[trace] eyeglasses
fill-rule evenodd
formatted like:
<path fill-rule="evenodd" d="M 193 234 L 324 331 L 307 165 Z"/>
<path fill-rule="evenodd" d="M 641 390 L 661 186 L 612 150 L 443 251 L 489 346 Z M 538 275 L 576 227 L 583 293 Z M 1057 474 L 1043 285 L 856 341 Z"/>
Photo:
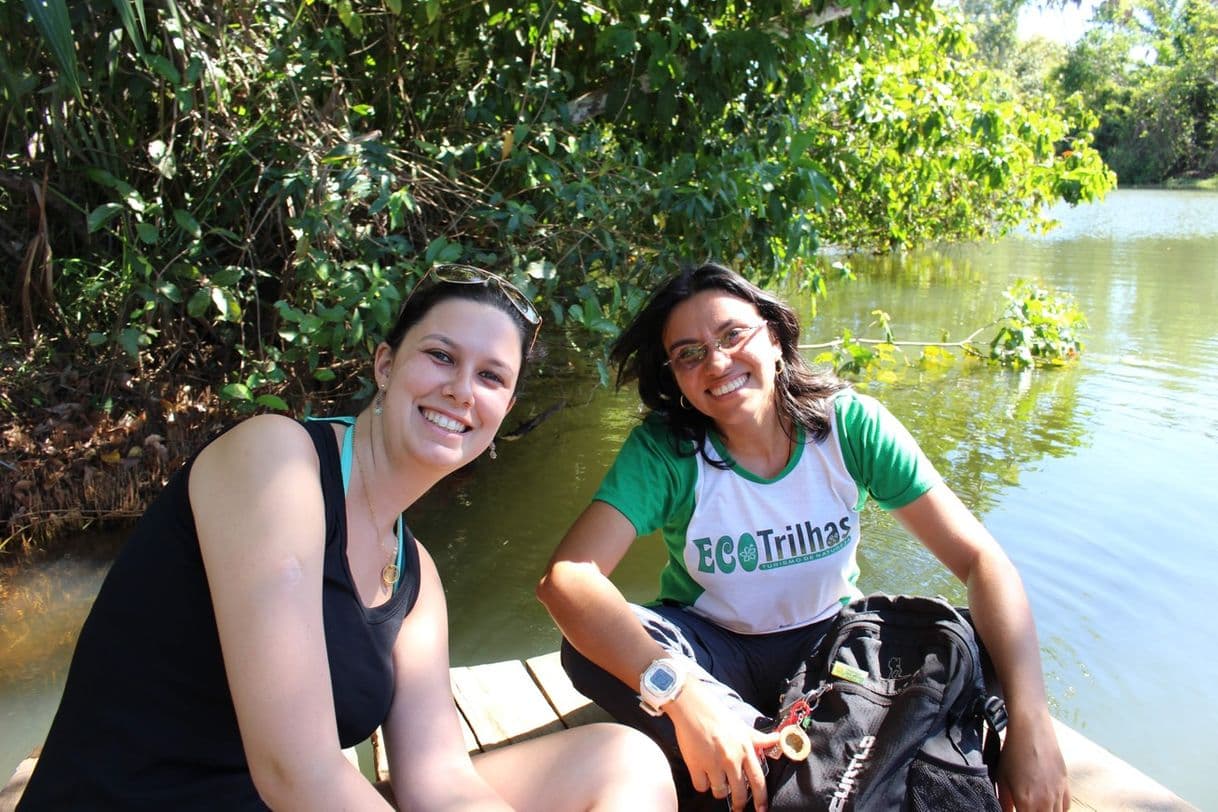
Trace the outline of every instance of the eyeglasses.
<path fill-rule="evenodd" d="M 443 264 L 431 267 L 418 281 L 402 305 L 403 312 L 416 291 L 424 287 L 429 277 L 440 282 L 456 284 L 494 284 L 525 321 L 535 326 L 529 345 L 531 353 L 542 323 L 542 318 L 527 296 L 518 288 L 501 276 L 471 265 L 457 264 Z"/>
<path fill-rule="evenodd" d="M 753 335 L 763 327 L 765 323 L 746 327 L 734 326 L 727 329 L 716 338 L 708 342 L 684 345 L 677 349 L 664 365 L 671 366 L 686 372 L 692 371 L 701 365 L 709 356 L 712 349 L 730 354 L 745 344 Z"/>

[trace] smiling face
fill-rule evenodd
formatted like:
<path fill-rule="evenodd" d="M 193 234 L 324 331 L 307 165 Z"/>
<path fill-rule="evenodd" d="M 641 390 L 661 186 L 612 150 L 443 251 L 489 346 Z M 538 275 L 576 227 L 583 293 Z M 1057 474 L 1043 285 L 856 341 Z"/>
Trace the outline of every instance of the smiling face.
<path fill-rule="evenodd" d="M 375 368 L 378 385 L 385 385 L 382 421 L 386 450 L 392 459 L 403 453 L 407 459 L 394 459 L 402 465 L 427 469 L 441 476 L 470 462 L 489 446 L 514 400 L 513 394 L 522 363 L 521 334 L 517 324 L 498 307 L 462 298 L 448 298 L 437 303 L 405 333 L 395 352 L 385 344 L 378 346 Z"/>
<path fill-rule="evenodd" d="M 671 310 L 662 333 L 664 351 L 671 359 L 682 347 L 706 343 L 709 351 L 704 361 L 690 370 L 677 362 L 670 366 L 678 386 L 691 406 L 711 418 L 721 433 L 728 435 L 734 425 L 762 426 L 777 418 L 774 393 L 776 364 L 781 352 L 756 307 L 749 302 L 720 290 L 705 290 L 683 301 Z M 733 329 L 745 331 L 745 337 L 729 350 L 718 348 L 720 340 L 726 338 L 725 347 L 741 333 L 732 334 Z"/>

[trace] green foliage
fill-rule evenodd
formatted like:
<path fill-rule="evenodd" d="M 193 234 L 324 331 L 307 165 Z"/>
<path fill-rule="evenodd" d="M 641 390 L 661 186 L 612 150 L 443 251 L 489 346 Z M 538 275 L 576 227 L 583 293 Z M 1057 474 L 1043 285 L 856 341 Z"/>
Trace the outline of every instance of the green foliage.
<path fill-rule="evenodd" d="M 999 329 L 990 344 L 990 357 L 1004 364 L 1019 367 L 1060 365 L 1076 359 L 1082 350 L 1081 333 L 1087 326 L 1086 319 L 1067 295 L 1051 292 L 1034 283 L 1020 281 L 1005 293 L 1008 304 L 999 322 Z"/>
<path fill-rule="evenodd" d="M 961 341 L 919 341 L 897 340 L 889 313 L 875 309 L 870 327 L 879 329 L 883 338 L 856 337 L 849 329 L 830 342 L 802 347 L 821 350 L 813 359 L 815 363 L 831 365 L 839 374 L 861 380 L 888 383 L 898 382 L 909 370 L 918 370 L 920 374 L 936 376 L 952 368 L 963 358 L 983 358 L 1002 366 L 1022 368 L 1063 366 L 1077 359 L 1083 350 L 1081 337 L 1088 325 L 1083 314 L 1066 294 L 1048 290 L 1037 283 L 1019 280 L 1004 291 L 1005 307 L 993 323 L 981 327 Z M 986 348 L 974 339 L 991 329 L 995 331 Z M 908 353 L 913 348 L 921 354 L 914 358 Z"/>
<path fill-rule="evenodd" d="M 1096 24 L 1071 50 L 1055 77 L 1065 93 L 1077 93 L 1103 122 L 1096 133 L 1096 146 L 1125 185 L 1161 184 L 1170 178 L 1205 177 L 1218 173 L 1218 37 L 1218 6 L 1209 0 L 1115 0 L 1100 7 Z"/>
<path fill-rule="evenodd" d="M 1016 97 L 990 72 L 975 64 L 973 47 L 959 19 L 928 17 L 913 34 L 882 52 L 864 36 L 849 53 L 853 63 L 837 83 L 829 87 L 817 121 L 824 140 L 819 151 L 831 153 L 824 163 L 836 169 L 832 179 L 838 191 L 837 202 L 815 221 L 823 233 L 848 247 L 881 250 L 919 245 L 936 240 L 969 240 L 1002 234 L 1023 222 L 1038 223 L 1043 206 L 1060 198 L 1074 204 L 1099 198 L 1116 183 L 1088 141 L 1095 119 L 1077 107 L 1059 111 L 1050 97 Z"/>
<path fill-rule="evenodd" d="M 21 319 L 87 345 L 95 356 L 154 372 L 171 364 L 224 370 L 223 395 L 242 408 L 281 408 L 318 390 L 350 395 L 375 337 L 384 333 L 410 284 L 434 262 L 466 260 L 505 272 L 542 305 L 572 347 L 603 367 L 603 350 L 655 281 L 684 261 L 717 257 L 765 284 L 789 275 L 817 282 L 811 262 L 822 241 L 875 249 L 999 233 L 1054 199 L 1086 200 L 1102 193 L 1110 181 L 1085 139 L 1086 123 L 991 93 L 992 76 L 974 68 L 960 21 L 940 17 L 929 0 L 849 0 L 818 12 L 804 2 L 483 2 L 320 0 L 310 3 L 93 0 L 29 2 L 0 6 L 0 222 L 16 224 L 1 242 L 28 281 L 41 261 L 55 281 L 37 312 L 21 303 Z"/>

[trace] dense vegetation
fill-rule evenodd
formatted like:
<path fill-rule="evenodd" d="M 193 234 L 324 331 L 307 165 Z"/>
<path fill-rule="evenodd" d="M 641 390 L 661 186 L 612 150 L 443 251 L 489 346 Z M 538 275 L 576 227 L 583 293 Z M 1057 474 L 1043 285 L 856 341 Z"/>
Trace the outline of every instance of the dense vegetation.
<path fill-rule="evenodd" d="M 1016 43 L 1009 0 L 967 0 L 982 16 L 982 53 L 991 67 L 1022 80 L 1025 92 L 1046 92 L 1061 99 L 1078 98 L 1098 119 L 1094 145 L 1123 186 L 1205 183 L 1218 177 L 1218 5 L 1211 0 L 1104 0 L 1096 5 L 1090 24 L 1081 39 L 1067 47 L 1039 41 Z"/>
<path fill-rule="evenodd" d="M 657 277 L 687 259 L 720 258 L 765 283 L 788 277 L 819 288 L 828 269 L 816 258 L 823 245 L 880 250 L 1000 234 L 1057 200 L 1088 201 L 1114 184 L 1089 139 L 1096 121 L 1082 106 L 1023 92 L 1003 72 L 981 66 L 964 19 L 925 0 L 855 0 L 823 6 L 792 0 L 685 2 L 650 0 L 446 3 L 439 0 L 317 0 L 311 3 L 179 0 L 28 0 L 0 5 L 0 253 L 17 272 L 1 280 L 5 442 L 45 457 L 54 418 L 87 413 L 92 431 L 133 418 L 145 433 L 209 391 L 245 408 L 293 409 L 361 392 L 360 365 L 412 282 L 435 262 L 465 260 L 495 268 L 518 282 L 546 308 L 556 341 L 599 365 L 603 347 Z M 1005 357 L 1028 360 L 1037 352 L 1002 341 Z M 27 477 L 26 493 L 46 492 L 45 481 Z M 118 452 L 102 443 L 99 460 Z"/>
<path fill-rule="evenodd" d="M 1101 119 L 1096 143 L 1124 184 L 1160 184 L 1172 178 L 1208 178 L 1218 173 L 1218 5 L 1210 0 L 1125 0 L 1103 4 L 1097 12 L 1097 23 L 1071 52 L 1056 76 L 1065 91 L 1084 94 Z"/>

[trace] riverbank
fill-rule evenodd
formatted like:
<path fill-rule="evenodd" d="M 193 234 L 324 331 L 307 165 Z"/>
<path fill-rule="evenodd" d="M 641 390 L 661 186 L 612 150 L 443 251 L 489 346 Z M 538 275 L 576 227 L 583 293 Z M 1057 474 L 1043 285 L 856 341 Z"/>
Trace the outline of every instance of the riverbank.
<path fill-rule="evenodd" d="M 1218 191 L 1218 175 L 1207 178 L 1198 179 L 1188 178 L 1183 178 L 1169 179 L 1164 185 L 1166 189 L 1181 190 L 1195 190 Z"/>
<path fill-rule="evenodd" d="M 11 344 L 0 350 L 0 376 L 8 387 L 0 393 L 0 567 L 0 591 L 6 570 L 77 551 L 78 538 L 133 524 L 176 469 L 208 439 L 248 416 L 215 394 L 227 379 L 220 364 L 188 372 L 166 368 L 136 372 L 106 364 L 62 358 L 47 350 L 17 351 Z M 513 410 L 520 422 L 503 428 L 499 440 L 519 440 L 566 405 L 566 397 L 552 400 L 556 384 L 565 391 L 569 379 L 581 390 L 589 389 L 588 374 L 571 358 L 545 353 L 546 367 L 524 385 L 520 400 L 529 400 L 529 391 L 545 389 L 546 401 Z M 338 378 L 327 392 L 281 392 L 292 414 L 302 414 L 307 406 L 350 414 L 358 407 L 351 394 L 359 390 L 358 368 L 353 365 L 337 370 Z"/>
<path fill-rule="evenodd" d="M 10 566 L 63 553 L 82 533 L 130 523 L 141 514 L 148 501 L 204 437 L 209 437 L 235 418 L 213 394 L 209 382 L 181 383 L 155 377 L 140 381 L 130 373 L 104 368 L 89 370 L 84 365 L 44 363 L 35 374 L 16 374 L 14 357 L 7 353 L 1 370 L 10 383 L 0 410 L 0 466 L 6 473 L 0 480 L 0 564 Z"/>

